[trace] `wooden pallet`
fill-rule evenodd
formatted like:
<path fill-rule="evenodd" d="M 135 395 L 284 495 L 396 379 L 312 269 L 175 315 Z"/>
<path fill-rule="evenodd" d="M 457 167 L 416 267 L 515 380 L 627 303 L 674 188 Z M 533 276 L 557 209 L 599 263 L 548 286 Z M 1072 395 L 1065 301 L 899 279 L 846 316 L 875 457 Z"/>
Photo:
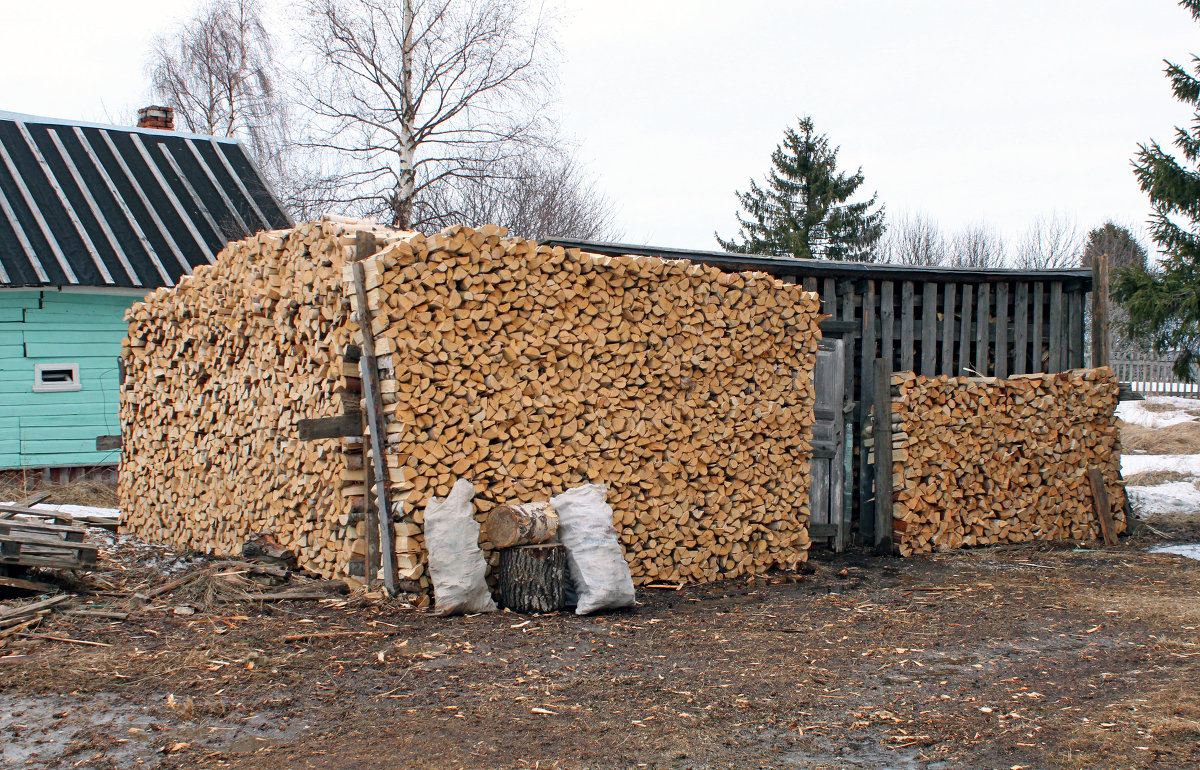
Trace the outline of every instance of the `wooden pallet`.
<path fill-rule="evenodd" d="M 10 519 L 0 520 L 0 565 L 11 566 L 46 567 L 68 569 L 87 569 L 95 566 L 98 549 L 96 545 L 83 543 L 85 532 L 84 528 Z"/>

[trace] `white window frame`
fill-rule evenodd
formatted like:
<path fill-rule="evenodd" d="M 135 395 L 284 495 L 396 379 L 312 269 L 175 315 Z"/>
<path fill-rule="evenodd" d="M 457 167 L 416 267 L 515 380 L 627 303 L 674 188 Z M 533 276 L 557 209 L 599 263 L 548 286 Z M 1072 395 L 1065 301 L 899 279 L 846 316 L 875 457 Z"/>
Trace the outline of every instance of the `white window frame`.
<path fill-rule="evenodd" d="M 49 363 L 47 364 L 35 364 L 34 371 L 33 392 L 43 393 L 54 392 L 72 392 L 81 390 L 82 386 L 79 380 L 79 363 Z M 46 371 L 60 371 L 63 370 L 70 370 L 70 382 L 45 382 L 43 378 Z"/>

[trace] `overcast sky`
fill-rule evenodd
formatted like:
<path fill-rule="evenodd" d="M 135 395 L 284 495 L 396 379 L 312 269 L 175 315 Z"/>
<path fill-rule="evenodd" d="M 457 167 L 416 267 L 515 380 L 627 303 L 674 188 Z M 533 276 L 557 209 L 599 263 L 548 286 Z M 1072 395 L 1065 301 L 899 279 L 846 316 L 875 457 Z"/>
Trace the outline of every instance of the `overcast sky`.
<path fill-rule="evenodd" d="M 1189 121 L 1190 113 L 1171 97 L 1162 59 L 1185 62 L 1200 49 L 1200 27 L 1171 0 L 1010 0 L 984 3 L 961 0 L 739 0 L 562 0 L 559 35 L 562 51 L 560 112 L 565 129 L 579 141 L 582 157 L 616 207 L 624 241 L 715 249 L 714 230 L 726 236 L 735 232 L 736 191 L 764 173 L 784 129 L 805 113 L 840 147 L 842 167 L 862 166 L 869 190 L 877 190 L 890 215 L 923 212 L 949 229 L 985 220 L 1016 241 L 1033 218 L 1058 213 L 1088 229 L 1110 218 L 1141 228 L 1149 210 L 1129 168 L 1138 143 L 1153 138 L 1169 143 L 1174 125 Z M 55 0 L 49 3 L 0 0 L 5 23 L 0 34 L 0 110 L 91 120 L 122 119 L 150 100 L 144 66 L 150 39 L 196 7 L 192 0 Z"/>

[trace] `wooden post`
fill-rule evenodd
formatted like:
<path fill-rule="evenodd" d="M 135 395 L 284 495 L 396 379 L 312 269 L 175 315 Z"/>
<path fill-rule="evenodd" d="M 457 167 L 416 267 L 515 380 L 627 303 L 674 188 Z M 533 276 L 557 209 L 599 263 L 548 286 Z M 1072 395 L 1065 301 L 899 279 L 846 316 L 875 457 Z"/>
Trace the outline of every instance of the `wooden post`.
<path fill-rule="evenodd" d="M 372 233 L 359 231 L 357 235 L 357 260 L 351 265 L 358 307 L 358 319 L 363 343 L 361 356 L 359 360 L 370 444 L 376 503 L 376 517 L 381 568 L 384 574 L 384 586 L 389 595 L 396 594 L 395 563 L 388 489 L 388 473 L 383 453 L 385 431 L 371 317 L 365 285 L 365 272 L 360 259 L 375 252 L 375 239 Z"/>
<path fill-rule="evenodd" d="M 1103 540 L 1107 546 L 1113 546 L 1117 544 L 1115 526 L 1112 516 L 1107 491 L 1101 469 L 1092 465 L 1087 472 L 1092 492 L 1094 508 L 1098 519 Z"/>
<path fill-rule="evenodd" d="M 891 554 L 893 550 L 894 525 L 893 520 L 892 459 L 891 412 L 891 387 L 892 371 L 890 361 L 879 357 L 875 362 L 874 417 L 875 421 L 873 438 L 875 455 L 875 550 L 881 554 Z"/>
<path fill-rule="evenodd" d="M 1093 274 L 1092 342 L 1091 357 L 1091 367 L 1107 366 L 1109 362 L 1110 337 L 1108 310 L 1109 286 L 1109 258 L 1107 254 L 1099 254 L 1094 258 L 1092 266 Z"/>

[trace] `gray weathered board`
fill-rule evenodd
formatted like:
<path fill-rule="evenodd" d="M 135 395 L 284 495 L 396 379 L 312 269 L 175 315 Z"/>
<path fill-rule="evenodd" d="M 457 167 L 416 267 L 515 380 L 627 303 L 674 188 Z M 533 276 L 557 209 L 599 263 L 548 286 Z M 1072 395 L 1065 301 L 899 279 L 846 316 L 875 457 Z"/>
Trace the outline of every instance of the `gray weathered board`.
<path fill-rule="evenodd" d="M 816 398 L 813 431 L 813 455 L 811 465 L 810 535 L 814 540 L 825 539 L 836 550 L 842 550 L 845 543 L 843 504 L 845 485 L 844 461 L 845 423 L 843 410 L 845 374 L 845 345 L 842 339 L 826 338 L 819 343 L 814 379 Z"/>

